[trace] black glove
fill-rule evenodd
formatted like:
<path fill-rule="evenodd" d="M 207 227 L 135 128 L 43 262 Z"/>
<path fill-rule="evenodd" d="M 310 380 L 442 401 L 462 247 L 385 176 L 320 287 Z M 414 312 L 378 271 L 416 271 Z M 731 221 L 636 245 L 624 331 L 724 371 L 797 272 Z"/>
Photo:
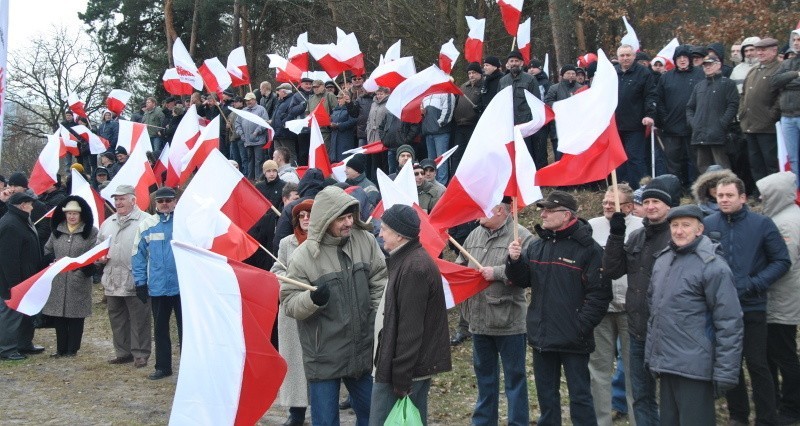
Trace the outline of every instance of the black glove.
<path fill-rule="evenodd" d="M 713 383 L 714 391 L 714 395 L 715 399 L 719 399 L 725 397 L 726 393 L 731 390 L 737 385 L 718 381 L 715 380 Z"/>
<path fill-rule="evenodd" d="M 143 302 L 141 303 L 147 303 L 149 297 L 147 284 L 143 284 L 145 285 L 137 286 L 135 288 L 136 292 L 136 296 Z"/>
<path fill-rule="evenodd" d="M 323 284 L 318 286 L 315 291 L 310 291 L 310 297 L 313 303 L 318 306 L 322 306 L 326 304 L 329 300 L 330 296 L 330 290 L 328 284 Z"/>
<path fill-rule="evenodd" d="M 610 234 L 617 236 L 622 236 L 624 237 L 626 229 L 625 219 L 626 215 L 621 212 L 614 212 L 610 220 Z"/>
<path fill-rule="evenodd" d="M 94 275 L 97 269 L 95 265 L 93 264 L 89 264 L 89 265 L 79 268 L 79 269 L 86 277 L 90 277 Z"/>

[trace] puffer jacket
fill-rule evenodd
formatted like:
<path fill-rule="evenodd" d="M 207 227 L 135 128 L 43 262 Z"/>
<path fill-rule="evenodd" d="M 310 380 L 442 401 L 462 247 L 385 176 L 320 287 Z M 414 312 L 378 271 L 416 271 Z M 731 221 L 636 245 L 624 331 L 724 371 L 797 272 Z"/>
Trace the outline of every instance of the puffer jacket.
<path fill-rule="evenodd" d="M 534 228 L 540 239 L 532 242 L 516 261 L 507 258 L 505 274 L 515 286 L 522 287 L 531 287 L 531 299 L 527 313 L 527 338 L 530 345 L 539 352 L 555 351 L 588 354 L 594 351 L 594 329 L 602 320 L 612 296 L 610 280 L 602 274 L 602 248 L 593 240 L 591 227 L 584 220 L 580 219 L 565 229 L 558 231 L 544 230 L 539 224 Z"/>
<path fill-rule="evenodd" d="M 139 225 L 138 232 L 134 240 L 132 261 L 132 269 L 135 286 L 147 285 L 150 296 L 171 296 L 179 294 L 178 277 L 171 245 L 174 218 L 173 214 L 158 213 L 143 220 Z"/>
<path fill-rule="evenodd" d="M 671 240 L 668 222 L 664 221 L 656 224 L 650 224 L 646 218 L 643 222 L 643 227 L 633 232 L 627 239 L 614 235 L 610 235 L 606 244 L 603 259 L 604 272 L 610 279 L 617 279 L 627 274 L 627 282 L 628 286 L 625 298 L 628 317 L 629 332 L 639 341 L 644 341 L 647 334 L 647 323 L 649 316 L 649 311 L 647 303 L 647 294 L 656 254 L 663 250 Z"/>
<path fill-rule="evenodd" d="M 612 299 L 607 312 L 617 313 L 626 311 L 626 304 L 625 300 L 628 286 L 627 276 L 623 276 L 612 280 Z M 592 234 L 593 238 L 599 245 L 605 249 L 610 233 L 610 221 L 603 216 L 589 219 L 588 223 L 592 228 Z M 629 213 L 625 218 L 626 229 L 625 234 L 627 239 L 635 231 L 643 226 L 641 218 Z"/>
<path fill-rule="evenodd" d="M 690 136 L 692 131 L 687 122 L 686 111 L 686 106 L 694 89 L 695 85 L 705 77 L 702 69 L 693 67 L 690 60 L 687 70 L 681 70 L 676 67 L 662 75 L 658 81 L 656 88 L 657 98 L 657 109 L 656 124 L 666 136 Z M 681 46 L 676 49 L 674 60 L 680 55 L 690 56 L 687 47 Z"/>
<path fill-rule="evenodd" d="M 763 203 L 763 213 L 773 220 L 786 244 L 792 265 L 788 272 L 771 285 L 768 291 L 767 308 L 767 322 L 772 323 L 790 325 L 800 324 L 800 209 L 795 202 L 796 196 L 795 175 L 791 172 L 779 172 L 760 179 L 756 184 L 760 192 Z"/>
<path fill-rule="evenodd" d="M 718 182 L 724 178 L 735 178 L 736 176 L 731 170 L 726 169 L 714 171 L 709 171 L 699 176 L 692 186 L 691 190 L 695 202 L 701 209 L 706 216 L 718 212 L 719 208 L 715 199 L 711 197 L 709 190 L 716 187 Z"/>
<path fill-rule="evenodd" d="M 510 216 L 504 225 L 495 231 L 479 226 L 472 231 L 462 245 L 482 266 L 492 266 L 494 279 L 486 289 L 467 299 L 465 316 L 469 322 L 469 332 L 476 334 L 499 336 L 521 334 L 526 332 L 526 298 L 524 289 L 510 284 L 505 274 L 505 261 L 510 243 L 514 236 L 514 221 Z M 516 225 L 523 250 L 527 248 L 534 238 L 530 231 L 520 225 Z M 466 264 L 466 260 L 460 254 L 457 263 Z M 469 262 L 469 267 L 478 268 L 475 264 Z"/>
<path fill-rule="evenodd" d="M 800 57 L 796 57 L 791 59 L 783 61 L 776 72 L 771 79 L 771 83 L 772 87 L 780 91 L 779 105 L 782 116 L 791 117 L 795 117 L 800 116 L 800 77 L 797 72 L 800 72 Z"/>
<path fill-rule="evenodd" d="M 316 286 L 328 284 L 331 297 L 325 305 L 319 306 L 311 302 L 310 291 L 282 282 L 280 295 L 286 314 L 290 317 L 297 319 L 307 379 L 311 381 L 348 377 L 357 378 L 370 373 L 372 364 L 375 316 L 387 281 L 387 270 L 384 256 L 373 236 L 369 231 L 370 227 L 358 218 L 358 202 L 338 187 L 332 186 L 317 193 L 311 213 L 311 220 L 306 241 L 295 250 L 287 271 L 287 277 Z M 338 217 L 347 212 L 354 213 L 354 222 L 349 237 L 334 237 L 327 232 L 329 225 Z"/>
<path fill-rule="evenodd" d="M 136 296 L 132 271 L 131 254 L 134 248 L 134 242 L 140 223 L 151 216 L 134 206 L 130 214 L 123 217 L 115 214 L 107 218 L 101 226 L 98 240 L 103 241 L 110 237 L 112 238 L 108 256 L 108 261 L 103 268 L 103 274 L 101 280 L 105 296 L 116 296 L 123 297 Z"/>
<path fill-rule="evenodd" d="M 690 97 L 686 107 L 686 114 L 687 122 L 692 129 L 692 145 L 714 146 L 726 144 L 727 138 L 727 130 L 729 125 L 735 117 L 739 103 L 739 94 L 733 81 L 718 73 L 697 83 Z"/>
<path fill-rule="evenodd" d="M 745 204 L 739 211 L 729 214 L 719 212 L 706 217 L 703 221 L 705 227 L 704 231 L 711 239 L 720 243 L 724 256 L 732 270 L 741 305 L 744 312 L 766 310 L 767 291 L 770 286 L 788 271 L 791 265 L 786 244 L 774 222 L 767 217 L 750 211 Z"/>
<path fill-rule="evenodd" d="M 648 296 L 651 313 L 645 351 L 645 363 L 652 372 L 672 374 L 696 380 L 713 381 L 734 385 L 738 383 L 743 339 L 743 316 L 732 280 L 732 274 L 726 262 L 716 252 L 717 246 L 707 237 L 701 236 L 687 246 L 678 248 L 672 244 L 658 255 L 653 271 L 652 283 Z"/>
<path fill-rule="evenodd" d="M 779 89 L 771 87 L 771 78 L 777 71 L 780 65 L 779 61 L 775 60 L 767 64 L 760 64 L 752 69 L 748 74 L 744 82 L 738 112 L 741 129 L 743 133 L 765 133 L 776 134 L 775 122 L 780 119 L 780 112 L 778 104 Z"/>
<path fill-rule="evenodd" d="M 375 364 L 376 368 L 375 381 L 379 383 L 390 383 L 394 389 L 411 390 L 412 379 L 425 377 L 452 370 L 448 327 L 444 293 L 437 266 L 416 238 L 408 242 L 393 252 L 388 259 L 388 281 L 386 289 L 383 325 L 377 346 Z"/>

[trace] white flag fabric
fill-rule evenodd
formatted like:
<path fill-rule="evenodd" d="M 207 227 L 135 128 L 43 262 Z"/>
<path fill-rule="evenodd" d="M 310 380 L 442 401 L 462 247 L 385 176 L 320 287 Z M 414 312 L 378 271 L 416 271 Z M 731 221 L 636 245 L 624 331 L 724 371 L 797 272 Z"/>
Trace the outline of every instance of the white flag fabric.
<path fill-rule="evenodd" d="M 622 18 L 627 32 L 622 38 L 619 45 L 624 45 L 626 44 L 632 46 L 634 52 L 640 51 L 640 44 L 637 36 L 634 29 L 629 23 L 625 15 Z"/>
<path fill-rule="evenodd" d="M 173 59 L 175 64 L 175 68 L 181 82 L 187 83 L 197 90 L 203 90 L 203 80 L 195 64 L 186 48 L 179 37 L 175 39 L 173 46 Z"/>

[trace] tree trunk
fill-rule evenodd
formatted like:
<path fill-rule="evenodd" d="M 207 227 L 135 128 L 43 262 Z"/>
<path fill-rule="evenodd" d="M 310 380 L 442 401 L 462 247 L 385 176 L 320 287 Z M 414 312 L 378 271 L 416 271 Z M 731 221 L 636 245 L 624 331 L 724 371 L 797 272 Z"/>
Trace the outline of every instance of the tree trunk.
<path fill-rule="evenodd" d="M 331 20 L 333 24 L 333 26 L 338 27 L 340 27 L 339 22 L 339 15 L 337 10 L 335 6 L 336 6 L 335 1 L 333 0 L 326 0 L 326 3 L 331 14 Z"/>
<path fill-rule="evenodd" d="M 576 21 L 576 25 L 575 32 L 577 40 L 577 43 L 579 54 L 583 54 L 584 52 L 588 52 L 585 35 L 583 18 L 582 20 L 579 16 Z"/>
<path fill-rule="evenodd" d="M 231 36 L 232 34 L 232 39 L 231 43 L 232 49 L 234 49 L 240 46 L 240 0 L 234 0 L 233 9 L 233 18 Z"/>
<path fill-rule="evenodd" d="M 467 32 L 466 29 L 465 8 L 465 0 L 457 0 L 455 8 L 454 18 L 456 21 L 456 39 L 459 40 L 466 39 Z"/>
<path fill-rule="evenodd" d="M 172 52 L 173 41 L 177 38 L 174 27 L 174 10 L 173 6 L 174 0 L 165 0 L 164 4 L 165 26 L 165 32 L 167 44 L 167 50 L 168 62 L 170 67 L 174 66 Z"/>
<path fill-rule="evenodd" d="M 195 0 L 194 3 L 192 20 L 190 41 L 189 52 L 190 56 L 194 57 L 196 47 L 198 27 L 199 11 L 200 0 Z"/>
<path fill-rule="evenodd" d="M 559 2 L 558 0 L 548 0 L 548 9 L 550 17 L 552 35 L 553 45 L 555 52 L 556 69 L 560 69 L 562 62 L 564 58 L 562 52 L 562 41 L 559 29 Z"/>

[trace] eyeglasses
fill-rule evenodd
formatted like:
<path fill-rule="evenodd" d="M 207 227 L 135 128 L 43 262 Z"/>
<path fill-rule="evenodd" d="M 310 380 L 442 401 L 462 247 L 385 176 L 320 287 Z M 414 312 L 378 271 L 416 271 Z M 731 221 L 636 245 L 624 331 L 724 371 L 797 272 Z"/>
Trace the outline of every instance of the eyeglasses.
<path fill-rule="evenodd" d="M 167 199 L 158 199 L 155 201 L 159 204 L 164 204 L 169 203 L 175 200 L 173 199 L 175 198 L 169 198 Z"/>

